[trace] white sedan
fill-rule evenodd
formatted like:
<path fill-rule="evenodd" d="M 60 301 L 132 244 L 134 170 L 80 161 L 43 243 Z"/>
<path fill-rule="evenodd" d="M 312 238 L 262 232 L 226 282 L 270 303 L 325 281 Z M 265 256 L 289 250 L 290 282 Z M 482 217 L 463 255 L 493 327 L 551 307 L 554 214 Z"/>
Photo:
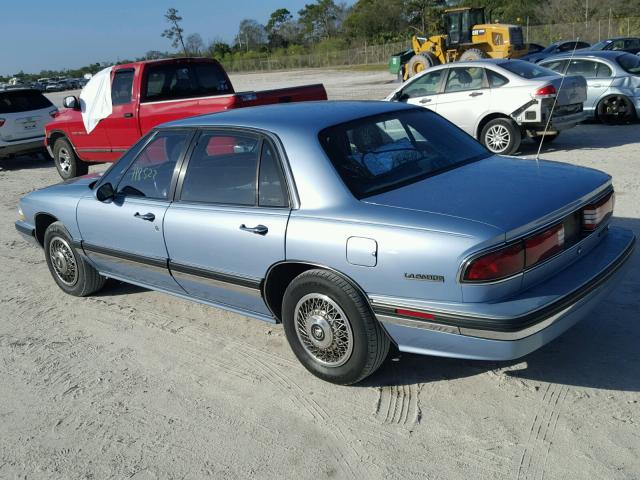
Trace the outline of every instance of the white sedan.
<path fill-rule="evenodd" d="M 517 60 L 500 59 L 453 63 L 433 67 L 414 77 L 390 94 L 385 100 L 403 102 L 428 108 L 438 113 L 484 144 L 492 153 L 509 154 L 518 151 L 523 135 L 537 140 L 544 135 L 545 141 L 554 140 L 561 130 L 572 128 L 587 117 L 582 106 L 587 97 L 587 84 L 582 76 L 568 76 L 563 79 L 557 73 L 529 62 Z"/>

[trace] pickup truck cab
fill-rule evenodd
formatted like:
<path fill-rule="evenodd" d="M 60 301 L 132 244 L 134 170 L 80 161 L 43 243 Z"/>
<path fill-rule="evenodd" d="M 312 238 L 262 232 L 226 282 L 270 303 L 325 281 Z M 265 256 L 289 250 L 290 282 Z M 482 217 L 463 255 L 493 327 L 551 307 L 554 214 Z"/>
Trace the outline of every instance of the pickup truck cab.
<path fill-rule="evenodd" d="M 111 91 L 112 113 L 88 133 L 83 123 L 80 100 L 75 97 L 66 97 L 63 103 L 65 107 L 55 119 L 46 125 L 46 135 L 45 144 L 61 177 L 65 179 L 87 174 L 89 163 L 114 162 L 139 139 L 154 127 L 162 123 L 187 117 L 258 105 L 328 99 L 322 84 L 263 91 L 236 93 L 223 67 L 215 59 L 201 58 L 180 58 L 130 63 L 114 66 L 111 72 Z"/>

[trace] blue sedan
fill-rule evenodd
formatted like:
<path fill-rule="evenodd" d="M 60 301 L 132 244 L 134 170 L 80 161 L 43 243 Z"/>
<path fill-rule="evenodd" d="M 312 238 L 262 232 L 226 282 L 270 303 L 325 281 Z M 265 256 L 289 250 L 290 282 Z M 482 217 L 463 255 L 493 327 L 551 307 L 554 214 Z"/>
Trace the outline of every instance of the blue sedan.
<path fill-rule="evenodd" d="M 112 278 L 272 322 L 281 322 L 294 354 L 308 370 L 324 380 L 345 385 L 358 382 L 380 367 L 392 343 L 405 352 L 480 360 L 514 359 L 534 351 L 571 327 L 608 293 L 620 277 L 636 240 L 630 231 L 609 225 L 615 199 L 610 176 L 600 171 L 557 163 L 496 156 L 436 113 L 414 106 L 384 102 L 321 102 L 248 108 L 173 122 L 154 129 L 101 176 L 90 175 L 27 194 L 21 201 L 17 230 L 42 247 L 53 279 L 66 294 L 90 296 Z"/>

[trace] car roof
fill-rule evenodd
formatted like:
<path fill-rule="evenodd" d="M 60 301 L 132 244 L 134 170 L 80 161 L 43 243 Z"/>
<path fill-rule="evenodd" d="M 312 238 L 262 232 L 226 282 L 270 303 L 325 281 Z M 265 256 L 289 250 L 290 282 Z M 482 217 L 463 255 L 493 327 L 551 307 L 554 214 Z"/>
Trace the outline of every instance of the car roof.
<path fill-rule="evenodd" d="M 224 126 L 260 129 L 278 134 L 283 132 L 308 134 L 312 130 L 314 134 L 325 128 L 365 117 L 404 109 L 409 110 L 420 107 L 395 102 L 373 101 L 313 101 L 307 102 L 288 103 L 242 108 L 216 113 L 187 118 L 163 124 L 159 128 Z"/>

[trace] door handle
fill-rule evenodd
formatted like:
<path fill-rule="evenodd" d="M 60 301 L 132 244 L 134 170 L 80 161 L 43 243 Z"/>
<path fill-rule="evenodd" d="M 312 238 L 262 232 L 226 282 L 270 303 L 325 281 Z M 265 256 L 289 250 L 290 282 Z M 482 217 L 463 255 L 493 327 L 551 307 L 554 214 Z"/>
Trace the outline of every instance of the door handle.
<path fill-rule="evenodd" d="M 419 103 L 423 104 L 431 102 L 433 100 L 430 98 L 424 98 L 419 101 Z"/>
<path fill-rule="evenodd" d="M 479 96 L 484 94 L 481 92 L 474 92 L 468 95 L 471 97 L 474 97 Z"/>
<path fill-rule="evenodd" d="M 132 118 L 134 116 L 133 113 L 126 113 L 122 116 L 124 116 L 124 118 Z"/>
<path fill-rule="evenodd" d="M 152 213 L 141 214 L 138 212 L 137 211 L 134 215 L 134 217 L 144 220 L 148 221 L 152 221 L 151 222 L 155 220 L 155 215 Z"/>
<path fill-rule="evenodd" d="M 258 225 L 254 227 L 248 227 L 247 228 L 245 224 L 241 224 L 243 225 L 240 225 L 240 230 L 241 230 L 261 235 L 266 235 L 268 231 L 267 227 L 263 225 Z"/>

